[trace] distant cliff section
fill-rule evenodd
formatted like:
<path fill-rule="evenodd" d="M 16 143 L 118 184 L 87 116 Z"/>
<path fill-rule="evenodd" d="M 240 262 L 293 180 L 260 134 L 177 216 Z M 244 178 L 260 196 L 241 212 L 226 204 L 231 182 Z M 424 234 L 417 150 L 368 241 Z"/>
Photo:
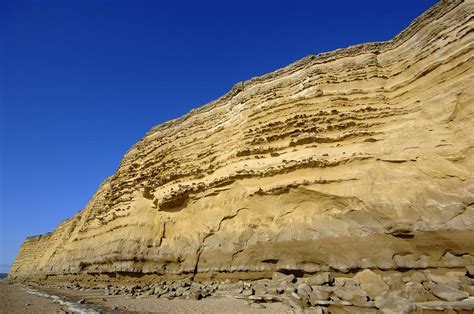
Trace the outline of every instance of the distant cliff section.
<path fill-rule="evenodd" d="M 396 270 L 461 267 L 474 264 L 474 41 L 473 22 L 474 0 L 462 1 L 441 1 L 418 18 L 405 30 L 390 41 L 364 44 L 304 58 L 272 73 L 237 84 L 224 96 L 178 119 L 156 126 L 127 152 L 115 174 L 104 181 L 87 206 L 50 233 L 25 240 L 9 273 L 11 279 L 21 281 L 79 281 L 88 283 L 127 280 L 218 279 L 250 279 L 271 277 L 273 272 L 312 274 L 322 271 L 351 272 L 361 269 Z"/>

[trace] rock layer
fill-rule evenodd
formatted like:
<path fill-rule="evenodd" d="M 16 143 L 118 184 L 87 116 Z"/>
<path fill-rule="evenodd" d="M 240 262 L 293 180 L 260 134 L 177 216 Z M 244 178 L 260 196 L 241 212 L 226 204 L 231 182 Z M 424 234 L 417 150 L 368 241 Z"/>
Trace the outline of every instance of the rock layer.
<path fill-rule="evenodd" d="M 126 153 L 116 173 L 104 181 L 85 209 L 62 223 L 51 233 L 26 239 L 8 275 L 17 280 L 65 280 L 108 281 L 138 278 L 143 280 L 191 277 L 197 280 L 208 278 L 268 278 L 276 271 L 301 275 L 325 271 L 348 272 L 367 268 L 385 270 L 465 267 L 474 264 L 474 149 L 473 22 L 474 0 L 464 1 L 441 1 L 414 21 L 409 27 L 390 41 L 364 44 L 305 58 L 275 72 L 237 84 L 226 95 L 178 119 L 156 126 Z"/>

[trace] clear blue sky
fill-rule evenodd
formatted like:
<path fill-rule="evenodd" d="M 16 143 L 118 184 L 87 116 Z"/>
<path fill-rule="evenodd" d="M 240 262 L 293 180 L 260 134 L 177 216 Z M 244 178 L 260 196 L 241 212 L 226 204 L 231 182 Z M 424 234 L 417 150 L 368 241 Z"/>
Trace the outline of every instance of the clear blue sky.
<path fill-rule="evenodd" d="M 369 41 L 380 41 L 390 39 L 409 24 L 413 19 L 434 4 L 435 0 L 287 1 L 143 1 L 97 0 L 69 1 L 39 0 L 35 1 L 1 1 L 0 6 L 0 241 L 0 272 L 7 271 L 25 237 L 52 231 L 59 222 L 71 216 L 84 207 L 103 179 L 113 174 L 125 152 L 154 125 L 179 116 L 224 94 L 237 82 L 272 71 L 308 55 Z"/>

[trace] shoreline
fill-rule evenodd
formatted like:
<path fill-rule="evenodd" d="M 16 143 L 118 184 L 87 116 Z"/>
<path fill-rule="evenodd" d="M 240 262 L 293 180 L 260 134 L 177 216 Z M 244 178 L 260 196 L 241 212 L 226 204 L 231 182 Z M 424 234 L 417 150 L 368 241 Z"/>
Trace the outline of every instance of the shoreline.
<path fill-rule="evenodd" d="M 68 289 L 50 286 L 43 286 L 32 284 L 11 283 L 3 280 L 0 284 L 2 291 L 0 296 L 2 313 L 50 313 L 150 313 L 267 313 L 292 313 L 291 308 L 281 303 L 275 303 L 260 305 L 229 297 L 209 297 L 201 300 L 185 299 L 158 298 L 154 295 L 144 296 L 109 295 L 105 293 L 103 289 L 95 289 L 82 287 L 77 289 Z M 59 298 L 70 303 L 73 307 L 53 301 L 51 297 Z M 41 295 L 32 294 L 27 292 L 28 287 L 38 291 Z M 80 311 L 78 307 L 83 307 Z"/>
<path fill-rule="evenodd" d="M 68 313 L 68 308 L 65 306 L 45 297 L 27 293 L 25 285 L 17 283 L 11 283 L 4 279 L 0 280 L 0 313 L 7 313 L 11 314 L 22 313 Z"/>
<path fill-rule="evenodd" d="M 97 283 L 93 286 L 82 286 L 77 283 L 64 283 L 60 285 L 30 284 L 26 286 L 19 284 L 10 284 L 11 287 L 31 287 L 41 292 L 67 300 L 74 305 L 80 304 L 87 309 L 99 309 L 99 312 L 114 313 L 263 313 L 332 313 L 359 312 L 368 313 L 390 312 L 403 313 L 424 313 L 457 311 L 462 313 L 474 311 L 474 268 L 469 266 L 461 269 L 445 269 L 396 272 L 389 274 L 381 274 L 368 269 L 362 270 L 356 274 L 342 276 L 336 273 L 324 272 L 312 277 L 297 277 L 293 274 L 274 273 L 271 279 L 264 279 L 249 281 L 212 281 L 200 282 L 188 280 L 147 283 L 127 282 L 120 285 L 103 284 Z"/>

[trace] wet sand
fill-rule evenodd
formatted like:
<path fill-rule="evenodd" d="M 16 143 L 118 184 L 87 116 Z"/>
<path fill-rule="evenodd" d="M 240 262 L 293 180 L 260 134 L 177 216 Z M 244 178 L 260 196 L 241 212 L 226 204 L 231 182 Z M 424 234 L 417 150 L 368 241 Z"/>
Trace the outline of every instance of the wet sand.
<path fill-rule="evenodd" d="M 34 286 L 35 290 L 66 298 L 74 302 L 84 299 L 86 304 L 93 305 L 100 305 L 105 312 L 120 313 L 126 312 L 130 313 L 277 313 L 292 313 L 291 309 L 287 306 L 281 303 L 269 303 L 262 305 L 249 305 L 246 301 L 233 298 L 219 297 L 211 297 L 201 300 L 193 300 L 175 299 L 171 300 L 160 298 L 153 296 L 134 297 L 119 295 L 105 295 L 103 290 L 95 290 L 81 291 L 49 288 Z M 0 284 L 0 313 L 63 313 L 67 312 L 71 313 L 71 310 L 47 298 L 29 294 L 26 290 L 26 286 L 18 284 L 8 284 L 3 281 Z"/>
<path fill-rule="evenodd" d="M 19 284 L 9 284 L 4 280 L 0 280 L 0 313 L 43 313 L 67 313 L 67 308 L 47 298 L 27 293 L 24 286 Z"/>
<path fill-rule="evenodd" d="M 48 293 L 65 296 L 72 300 L 85 299 L 85 303 L 97 304 L 111 311 L 141 313 L 145 312 L 152 313 L 277 313 L 292 313 L 291 309 L 282 303 L 274 303 L 262 305 L 262 308 L 254 308 L 255 305 L 249 306 L 246 301 L 233 298 L 219 297 L 209 297 L 202 300 L 169 299 L 158 298 L 155 296 L 143 296 L 135 297 L 119 295 L 107 295 L 101 290 L 84 291 L 68 290 L 61 290 L 53 288 L 37 288 Z"/>

